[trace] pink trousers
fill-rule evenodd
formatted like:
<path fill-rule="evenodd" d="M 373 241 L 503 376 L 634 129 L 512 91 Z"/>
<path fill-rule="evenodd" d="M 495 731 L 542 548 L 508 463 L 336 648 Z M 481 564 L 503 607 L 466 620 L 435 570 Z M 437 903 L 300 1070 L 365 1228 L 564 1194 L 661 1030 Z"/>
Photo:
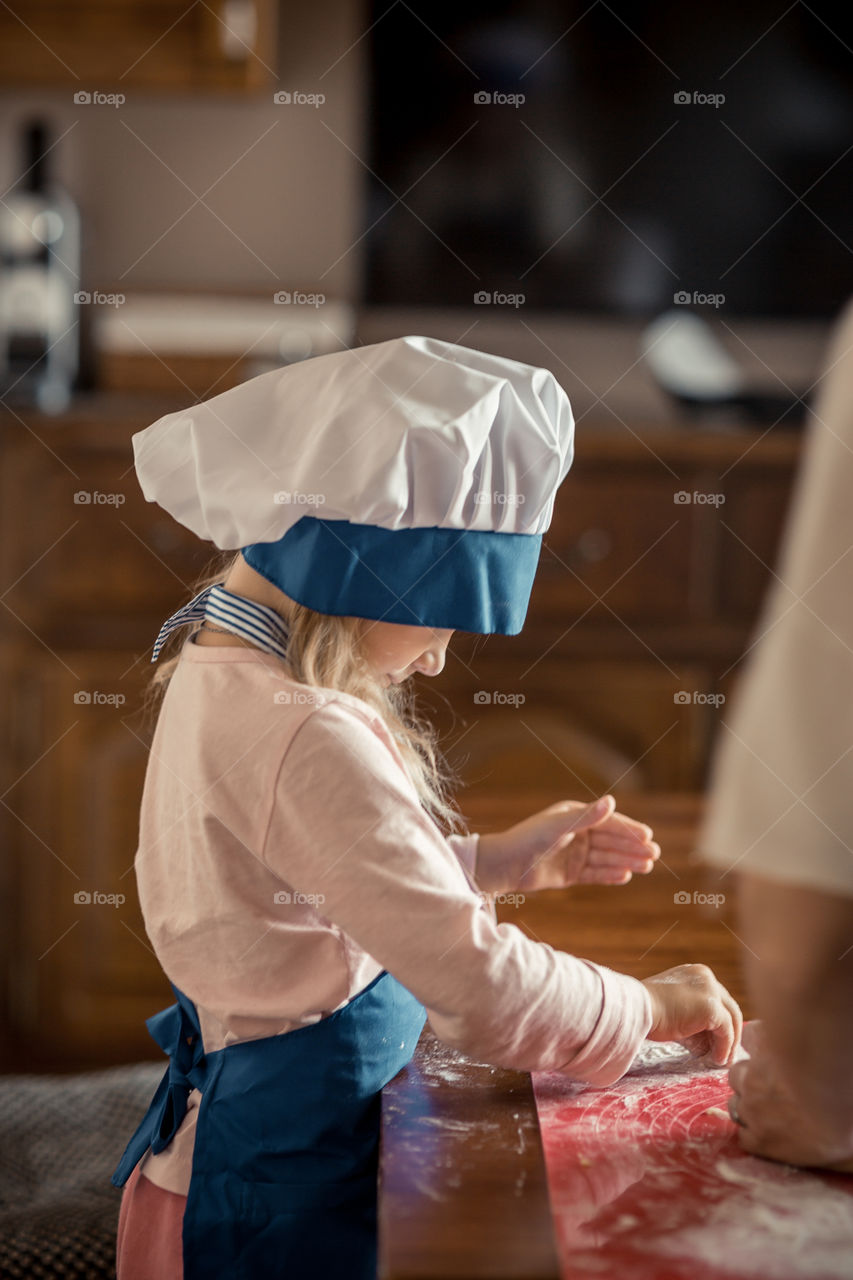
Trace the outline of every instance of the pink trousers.
<path fill-rule="evenodd" d="M 138 1164 L 129 1177 L 123 1189 L 118 1223 L 116 1251 L 117 1280 L 183 1280 L 182 1246 L 182 1224 L 187 1197 L 160 1188 L 140 1173 Z"/>

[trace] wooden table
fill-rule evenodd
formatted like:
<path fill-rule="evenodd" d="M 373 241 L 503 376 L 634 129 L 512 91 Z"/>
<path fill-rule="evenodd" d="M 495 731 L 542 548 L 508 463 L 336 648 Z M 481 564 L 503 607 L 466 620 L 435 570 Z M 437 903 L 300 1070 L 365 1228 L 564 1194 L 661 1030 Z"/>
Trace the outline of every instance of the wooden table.
<path fill-rule="evenodd" d="M 537 1113 L 529 1074 L 473 1063 L 439 1042 L 426 1027 L 414 1059 L 384 1090 L 380 1214 L 380 1275 L 383 1280 L 436 1280 L 440 1277 L 541 1280 L 559 1277 Z M 620 887 L 590 887 L 539 894 L 518 908 L 500 908 L 499 915 L 541 940 L 641 978 L 687 960 L 708 962 L 752 1017 L 743 997 L 731 900 L 718 909 L 675 900 L 676 893 L 731 892 L 728 881 L 703 873 L 689 861 L 701 809 L 701 797 L 690 795 L 617 795 L 620 810 L 653 826 L 663 857 L 653 873 Z M 472 830 L 499 830 L 565 796 L 527 794 L 469 797 L 464 806 Z"/>

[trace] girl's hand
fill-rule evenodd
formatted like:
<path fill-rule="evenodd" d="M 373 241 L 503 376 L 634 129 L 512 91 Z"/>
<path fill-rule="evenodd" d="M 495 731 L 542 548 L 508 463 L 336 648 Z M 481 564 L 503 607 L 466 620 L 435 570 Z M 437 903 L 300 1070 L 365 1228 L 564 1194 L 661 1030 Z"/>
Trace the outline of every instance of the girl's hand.
<path fill-rule="evenodd" d="M 480 836 L 476 876 L 483 890 L 498 892 L 521 890 L 526 892 L 565 887 L 578 883 L 625 884 L 637 873 L 644 874 L 650 871 L 661 853 L 649 827 L 616 812 L 614 797 L 605 795 L 591 804 L 569 801 L 559 802 L 504 831 Z"/>
<path fill-rule="evenodd" d="M 740 1045 L 743 1021 L 740 1008 L 728 991 L 716 978 L 712 970 L 704 964 L 689 963 L 677 966 L 642 980 L 650 996 L 653 1022 L 647 1038 L 654 1041 L 683 1043 L 696 1057 L 708 1057 L 719 1066 L 730 1065 Z"/>
<path fill-rule="evenodd" d="M 743 1043 L 750 1056 L 748 1060 L 737 1062 L 729 1071 L 729 1082 L 734 1092 L 729 1100 L 729 1112 L 740 1127 L 739 1136 L 742 1147 L 753 1154 L 788 1163 L 853 1173 L 853 1126 L 849 1099 L 828 1099 L 821 1116 L 810 1115 L 803 1099 L 797 1097 L 789 1082 L 785 1080 L 774 1057 L 764 1042 L 760 1023 L 750 1023 L 744 1030 Z"/>

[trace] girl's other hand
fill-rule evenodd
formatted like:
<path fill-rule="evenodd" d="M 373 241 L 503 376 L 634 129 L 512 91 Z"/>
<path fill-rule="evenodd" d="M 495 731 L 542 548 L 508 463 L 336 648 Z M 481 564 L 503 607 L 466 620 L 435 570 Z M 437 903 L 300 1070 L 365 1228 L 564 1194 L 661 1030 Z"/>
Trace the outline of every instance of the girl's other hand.
<path fill-rule="evenodd" d="M 730 1066 L 740 1045 L 743 1021 L 740 1008 L 728 991 L 716 978 L 712 970 L 704 964 L 682 964 L 642 980 L 651 998 L 653 1023 L 647 1037 L 654 1041 L 670 1041 L 682 1043 L 696 1056 L 709 1055 L 718 1066 Z"/>
<path fill-rule="evenodd" d="M 476 875 L 483 889 L 533 891 L 566 887 L 581 883 L 620 885 L 628 883 L 634 874 L 647 874 L 660 856 L 660 847 L 653 841 L 651 828 L 615 811 L 615 798 L 606 794 L 592 803 L 565 801 L 554 804 L 503 832 L 481 835 Z"/>

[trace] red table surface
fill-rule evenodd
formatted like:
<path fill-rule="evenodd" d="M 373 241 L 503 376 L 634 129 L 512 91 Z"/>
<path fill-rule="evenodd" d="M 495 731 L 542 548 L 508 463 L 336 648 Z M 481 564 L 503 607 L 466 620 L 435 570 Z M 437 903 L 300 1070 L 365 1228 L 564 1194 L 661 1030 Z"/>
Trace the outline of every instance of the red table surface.
<path fill-rule="evenodd" d="M 534 1073 L 532 1077 L 544 1149 L 561 1272 L 564 1280 L 841 1280 L 853 1278 L 853 1176 L 812 1172 L 752 1157 L 739 1147 L 736 1126 L 726 1117 L 708 1113 L 709 1107 L 725 1110 L 730 1091 L 726 1069 L 707 1068 L 679 1046 L 647 1046 L 637 1063 L 618 1083 L 603 1089 L 572 1083 L 559 1073 Z"/>

